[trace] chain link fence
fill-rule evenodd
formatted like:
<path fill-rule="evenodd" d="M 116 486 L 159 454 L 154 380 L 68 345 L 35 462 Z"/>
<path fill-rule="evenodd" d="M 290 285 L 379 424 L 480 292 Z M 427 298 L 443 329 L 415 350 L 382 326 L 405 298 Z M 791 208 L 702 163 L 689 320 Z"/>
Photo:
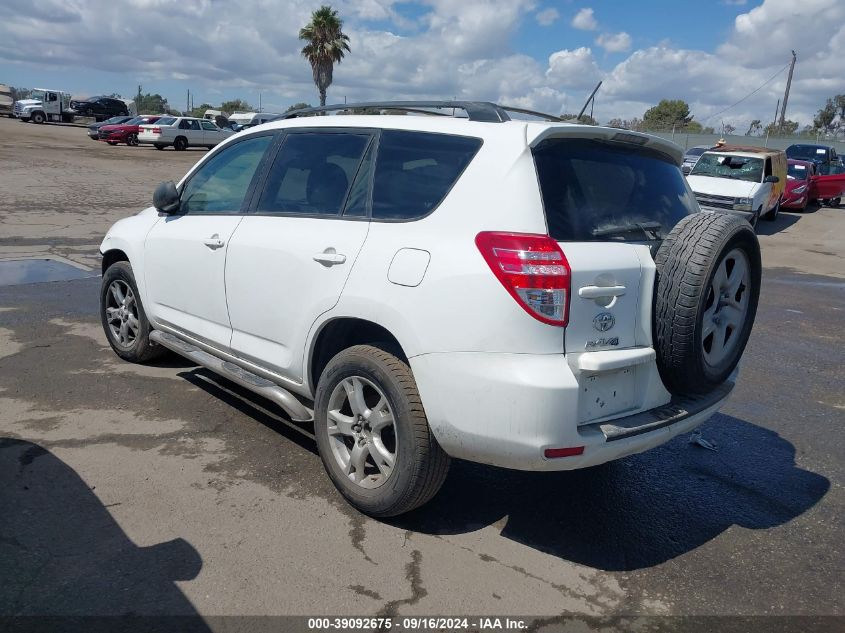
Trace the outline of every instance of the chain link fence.
<path fill-rule="evenodd" d="M 820 135 L 818 139 L 795 135 L 791 136 L 751 136 L 737 135 L 699 134 L 665 131 L 654 131 L 642 130 L 643 132 L 673 141 L 685 149 L 696 146 L 714 146 L 720 138 L 724 138 L 729 145 L 742 145 L 785 150 L 790 145 L 799 143 L 810 144 L 816 144 L 834 147 L 839 155 L 845 154 L 845 141 L 826 139 Z"/>

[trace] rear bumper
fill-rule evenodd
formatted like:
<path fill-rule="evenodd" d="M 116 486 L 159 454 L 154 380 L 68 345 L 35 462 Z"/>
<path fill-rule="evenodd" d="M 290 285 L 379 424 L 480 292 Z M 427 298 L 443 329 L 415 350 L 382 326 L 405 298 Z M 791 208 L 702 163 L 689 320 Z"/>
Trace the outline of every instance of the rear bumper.
<path fill-rule="evenodd" d="M 682 399 L 666 397 L 653 363 L 642 365 L 637 391 L 642 399 L 638 408 L 632 408 L 615 418 L 579 424 L 579 399 L 586 374 L 573 371 L 565 355 L 543 355 L 488 353 L 444 353 L 415 356 L 410 361 L 432 431 L 444 450 L 453 457 L 514 469 L 542 471 L 569 470 L 593 466 L 653 448 L 699 425 L 717 412 L 731 393 L 736 376 L 706 396 Z M 583 453 L 566 457 L 545 458 L 545 449 L 583 447 Z"/>

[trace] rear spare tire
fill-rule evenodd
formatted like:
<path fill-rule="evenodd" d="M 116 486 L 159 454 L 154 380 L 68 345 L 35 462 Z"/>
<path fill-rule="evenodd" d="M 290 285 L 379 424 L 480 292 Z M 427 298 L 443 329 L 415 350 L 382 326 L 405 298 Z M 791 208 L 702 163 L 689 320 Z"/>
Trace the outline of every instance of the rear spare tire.
<path fill-rule="evenodd" d="M 759 243 L 754 231 L 747 221 L 735 215 L 715 213 L 699 213 L 683 218 L 662 242 L 655 259 L 657 273 L 654 301 L 653 335 L 659 372 L 666 387 L 674 393 L 706 393 L 726 380 L 736 367 L 748 341 L 758 306 L 761 275 L 761 263 Z"/>

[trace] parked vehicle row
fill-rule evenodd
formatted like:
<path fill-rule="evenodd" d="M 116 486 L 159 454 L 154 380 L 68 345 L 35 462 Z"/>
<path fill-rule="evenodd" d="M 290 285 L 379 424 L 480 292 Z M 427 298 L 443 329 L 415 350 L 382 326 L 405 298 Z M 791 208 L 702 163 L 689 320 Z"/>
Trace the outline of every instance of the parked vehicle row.
<path fill-rule="evenodd" d="M 211 121 L 192 117 L 173 117 L 167 116 L 160 118 L 156 121 L 140 125 L 137 135 L 137 143 L 152 144 L 157 150 L 162 150 L 166 147 L 171 146 L 177 151 L 183 151 L 190 147 L 201 147 L 212 148 L 236 132 L 232 129 L 221 128 Z"/>
<path fill-rule="evenodd" d="M 139 129 L 141 125 L 155 122 L 162 118 L 162 115 L 141 115 L 124 122 L 100 127 L 98 131 L 98 138 L 110 145 L 116 145 L 120 143 L 124 143 L 130 146 L 137 146 L 139 143 L 138 139 Z"/>

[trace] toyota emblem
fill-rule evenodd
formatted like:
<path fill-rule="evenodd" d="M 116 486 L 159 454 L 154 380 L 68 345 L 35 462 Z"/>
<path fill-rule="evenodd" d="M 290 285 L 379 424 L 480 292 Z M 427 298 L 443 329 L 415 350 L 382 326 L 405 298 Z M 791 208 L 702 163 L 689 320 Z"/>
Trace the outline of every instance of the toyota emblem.
<path fill-rule="evenodd" d="M 600 332 L 606 332 L 614 326 L 615 322 L 615 318 L 610 312 L 603 312 L 596 315 L 593 320 L 593 324 L 595 329 Z"/>

